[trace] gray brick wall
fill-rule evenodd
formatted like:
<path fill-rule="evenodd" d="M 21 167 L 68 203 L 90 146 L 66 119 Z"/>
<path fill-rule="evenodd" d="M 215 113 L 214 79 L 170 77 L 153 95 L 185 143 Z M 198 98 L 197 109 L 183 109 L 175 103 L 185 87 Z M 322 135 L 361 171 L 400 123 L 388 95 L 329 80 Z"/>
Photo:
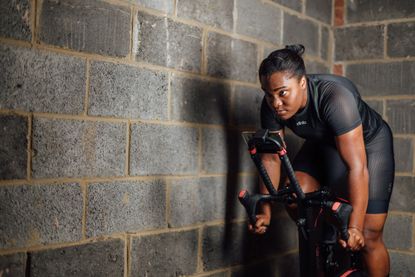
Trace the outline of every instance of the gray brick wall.
<path fill-rule="evenodd" d="M 257 46 L 254 44 L 249 42 L 236 39 L 217 33 L 208 33 L 207 58 L 207 70 L 208 74 L 216 77 L 225 78 L 248 82 L 255 82 L 257 79 Z"/>
<path fill-rule="evenodd" d="M 338 61 L 345 60 L 372 59 L 383 57 L 384 26 L 365 26 L 363 27 L 351 27 L 338 29 L 334 32 L 335 42 L 335 59 Z"/>
<path fill-rule="evenodd" d="M 281 34 L 282 30 L 281 26 L 282 16 L 282 12 L 277 8 L 269 5 L 258 0 L 240 0 L 236 2 L 237 6 L 236 23 L 236 32 L 245 35 L 253 37 L 276 44 L 281 44 Z"/>
<path fill-rule="evenodd" d="M 221 124 L 225 125 L 229 123 L 229 115 L 231 95 L 230 86 L 224 83 L 208 81 L 194 78 L 182 77 L 178 75 L 173 75 L 171 79 L 171 89 L 172 93 L 171 100 L 171 120 L 182 121 L 197 123 L 214 124 Z"/>
<path fill-rule="evenodd" d="M 4 277 L 13 277 L 11 276 L 20 277 L 24 277 L 25 275 L 26 269 L 26 254 L 24 253 L 15 253 L 17 254 L 12 254 L 8 255 L 0 256 L 0 271 Z"/>
<path fill-rule="evenodd" d="M 414 137 L 413 98 L 415 5 L 410 1 L 381 0 L 374 5 L 362 0 L 346 0 L 343 10 L 332 0 L 244 0 L 230 1 L 208 0 L 130 0 L 112 1 L 90 0 L 0 0 L 0 177 L 0 275 L 5 276 L 235 276 L 298 276 L 297 243 L 295 224 L 287 217 L 282 207 L 275 207 L 271 231 L 264 237 L 251 236 L 246 229 L 246 214 L 236 198 L 240 188 L 255 190 L 258 181 L 255 169 L 240 134 L 244 130 L 253 130 L 259 126 L 259 111 L 262 95 L 257 74 L 259 63 L 270 52 L 287 44 L 300 43 L 306 46 L 305 58 L 308 73 L 330 72 L 335 68 L 354 81 L 368 103 L 383 115 L 394 131 L 397 176 L 385 236 L 392 258 L 392 276 L 413 276 L 413 219 Z M 287 131 L 287 141 L 291 159 L 303 141 Z M 335 7 L 345 21 L 333 20 Z M 393 237 L 396 231 L 402 232 L 402 238 Z"/>
<path fill-rule="evenodd" d="M 27 149 L 28 121 L 26 117 L 11 115 L 0 115 L 0 142 L 1 140 L 0 149 L 0 179 L 24 179 L 27 174 Z"/>
<path fill-rule="evenodd" d="M 124 276 L 124 241 L 118 239 L 110 240 L 93 243 L 41 251 L 30 252 L 30 276 L 87 276 L 115 276 L 120 277 Z"/>
<path fill-rule="evenodd" d="M 39 31 L 38 38 L 40 42 L 71 49 L 79 51 L 111 56 L 124 57 L 129 54 L 130 36 L 129 28 L 131 15 L 129 8 L 121 6 L 112 5 L 101 1 L 91 0 L 74 0 L 70 2 L 64 1 L 43 0 L 39 2 L 39 9 L 40 13 L 39 22 Z"/>
<path fill-rule="evenodd" d="M 0 108 L 5 109 L 12 109 L 28 111 L 54 113 L 78 114 L 83 111 L 83 105 L 85 90 L 85 82 L 86 78 L 85 74 L 86 64 L 84 59 L 62 55 L 44 51 L 40 51 L 19 47 L 13 47 L 2 45 L 0 47 L 0 70 L 2 73 L 0 77 L 0 88 L 2 92 L 0 95 Z"/>
<path fill-rule="evenodd" d="M 168 77 L 166 73 L 153 71 L 124 65 L 102 62 L 95 62 L 91 64 L 90 75 L 91 73 L 90 82 L 89 107 L 88 111 L 89 115 L 108 116 L 137 119 L 160 120 L 166 120 L 168 116 L 167 112 L 168 100 Z"/>
<path fill-rule="evenodd" d="M 304 45 L 306 49 L 306 53 L 315 56 L 319 56 L 318 43 L 319 45 L 318 25 L 315 23 L 307 19 L 303 19 L 291 14 L 284 13 L 283 34 L 283 45 L 292 44 L 297 44 L 299 43 Z"/>
<path fill-rule="evenodd" d="M 136 238 L 134 236 L 131 240 L 131 276 L 173 276 L 190 275 L 196 272 L 197 268 L 198 230 L 185 231 L 165 233 L 154 235 L 141 236 Z"/>
<path fill-rule="evenodd" d="M 30 8 L 31 0 L 13 1 L 2 0 L 0 7 L 0 36 L 28 41 L 30 41 L 32 37 L 31 28 L 31 22 L 33 15 Z"/>
<path fill-rule="evenodd" d="M 82 235 L 82 212 L 83 200 L 80 185 L 76 183 L 67 183 L 63 184 L 41 185 L 9 185 L 0 187 L 0 228 L 2 231 L 0 234 L 0 249 L 13 248 L 18 248 L 29 246 L 76 241 L 81 239 Z"/>
<path fill-rule="evenodd" d="M 171 19 L 139 12 L 136 19 L 137 23 L 135 32 L 133 49 L 137 60 L 159 65 L 175 68 L 188 71 L 199 72 L 201 60 L 201 46 L 202 34 L 201 29 L 171 20 Z"/>
<path fill-rule="evenodd" d="M 215 27 L 222 29 L 226 31 L 232 31 L 234 23 L 233 21 L 234 1 L 227 1 L 215 0 L 211 1 L 197 0 L 181 0 L 177 2 L 177 13 L 178 17 L 194 20 Z"/>
<path fill-rule="evenodd" d="M 130 171 L 132 175 L 168 175 L 193 174 L 197 172 L 198 168 L 198 142 L 200 138 L 198 130 L 192 127 L 171 126 L 167 126 L 152 124 L 135 124 L 131 126 Z"/>
<path fill-rule="evenodd" d="M 161 228 L 165 226 L 166 218 L 165 214 L 166 208 L 166 197 L 165 184 L 160 180 L 152 181 L 128 181 L 104 183 L 92 183 L 88 185 L 87 192 L 86 233 L 87 237 L 94 237 L 104 235 L 110 235 L 111 233 L 136 232 L 140 230 Z"/>
<path fill-rule="evenodd" d="M 33 149 L 32 170 L 33 177 L 37 178 L 54 177 L 73 177 L 96 176 L 123 176 L 125 171 L 126 133 L 126 124 L 122 123 L 111 123 L 103 122 L 40 118 L 33 119 L 33 140 L 32 145 Z"/>

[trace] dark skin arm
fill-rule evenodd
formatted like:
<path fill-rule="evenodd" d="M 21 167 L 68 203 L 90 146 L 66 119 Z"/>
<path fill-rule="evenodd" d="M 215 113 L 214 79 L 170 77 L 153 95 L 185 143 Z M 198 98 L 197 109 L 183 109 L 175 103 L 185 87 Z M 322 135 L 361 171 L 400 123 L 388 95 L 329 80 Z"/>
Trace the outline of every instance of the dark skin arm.
<path fill-rule="evenodd" d="M 348 247 L 352 250 L 360 250 L 364 245 L 364 238 L 362 233 L 364 226 L 364 221 L 368 200 L 368 183 L 369 179 L 367 166 L 367 162 L 362 125 L 359 125 L 358 127 L 345 134 L 336 137 L 336 145 L 339 152 L 348 169 L 348 183 L 349 199 L 353 208 L 353 211 L 349 220 L 349 233 L 350 237 L 347 244 L 343 241 L 339 241 L 344 247 Z"/>

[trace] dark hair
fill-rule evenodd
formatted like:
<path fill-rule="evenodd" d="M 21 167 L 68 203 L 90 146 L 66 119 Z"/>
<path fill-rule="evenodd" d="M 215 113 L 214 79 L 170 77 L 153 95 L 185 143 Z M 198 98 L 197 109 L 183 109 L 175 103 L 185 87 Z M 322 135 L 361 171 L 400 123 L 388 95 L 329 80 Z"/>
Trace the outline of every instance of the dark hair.
<path fill-rule="evenodd" d="M 303 61 L 302 56 L 305 50 L 304 46 L 300 44 L 294 45 L 287 45 L 285 48 L 273 51 L 268 57 L 263 60 L 259 68 L 259 77 L 263 76 L 268 77 L 274 73 L 284 71 L 289 72 L 296 76 L 300 78 L 306 74 L 305 66 Z"/>

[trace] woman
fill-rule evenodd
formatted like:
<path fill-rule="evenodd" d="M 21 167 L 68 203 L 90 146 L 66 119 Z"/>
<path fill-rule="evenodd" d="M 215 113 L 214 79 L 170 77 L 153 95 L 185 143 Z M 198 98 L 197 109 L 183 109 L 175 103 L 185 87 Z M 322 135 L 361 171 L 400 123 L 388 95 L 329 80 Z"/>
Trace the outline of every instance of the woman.
<path fill-rule="evenodd" d="M 350 218 L 348 231 L 350 236 L 348 242 L 341 241 L 342 246 L 355 250 L 362 250 L 365 265 L 369 275 L 383 277 L 388 276 L 390 270 L 388 253 L 382 239 L 382 234 L 387 214 L 394 178 L 394 163 L 392 133 L 386 122 L 362 100 L 356 88 L 351 81 L 343 77 L 331 75 L 306 75 L 304 62 L 301 56 L 304 51 L 303 45 L 291 45 L 270 54 L 262 63 L 259 69 L 260 83 L 265 94 L 261 109 L 261 127 L 272 130 L 282 130 L 286 126 L 299 136 L 306 140 L 293 162 L 293 168 L 301 186 L 305 192 L 316 191 L 322 183 L 340 192 L 342 183 L 353 208 Z M 276 155 L 266 154 L 261 157 L 274 184 L 279 183 L 280 173 L 280 161 Z M 255 226 L 249 226 L 250 230 L 258 234 L 265 233 L 271 217 L 271 208 L 269 204 L 264 204 Z M 259 189 L 263 193 L 268 193 L 262 182 Z"/>

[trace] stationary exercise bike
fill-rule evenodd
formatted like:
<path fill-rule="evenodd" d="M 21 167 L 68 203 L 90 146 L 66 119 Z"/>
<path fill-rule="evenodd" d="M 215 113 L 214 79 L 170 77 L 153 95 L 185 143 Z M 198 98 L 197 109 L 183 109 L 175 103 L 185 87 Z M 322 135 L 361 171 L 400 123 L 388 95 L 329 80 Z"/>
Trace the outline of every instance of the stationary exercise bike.
<path fill-rule="evenodd" d="M 296 178 L 282 138 L 278 132 L 271 132 L 265 128 L 254 132 L 243 132 L 244 139 L 247 144 L 250 155 L 269 194 L 251 194 L 246 190 L 241 190 L 238 197 L 247 212 L 250 223 L 254 226 L 256 222 L 261 203 L 268 202 L 276 202 L 284 204 L 297 204 L 297 215 L 296 224 L 298 228 L 299 245 L 300 277 L 330 276 L 351 277 L 366 276 L 361 269 L 359 252 L 347 251 L 341 248 L 337 241 L 339 237 L 346 241 L 349 237 L 348 230 L 349 217 L 352 211 L 352 206 L 344 200 L 336 198 L 326 186 L 312 193 L 304 193 Z M 278 190 L 273 185 L 261 160 L 260 153 L 269 153 L 278 155 L 286 172 L 289 182 L 288 186 Z M 316 218 L 316 209 L 320 210 Z"/>

